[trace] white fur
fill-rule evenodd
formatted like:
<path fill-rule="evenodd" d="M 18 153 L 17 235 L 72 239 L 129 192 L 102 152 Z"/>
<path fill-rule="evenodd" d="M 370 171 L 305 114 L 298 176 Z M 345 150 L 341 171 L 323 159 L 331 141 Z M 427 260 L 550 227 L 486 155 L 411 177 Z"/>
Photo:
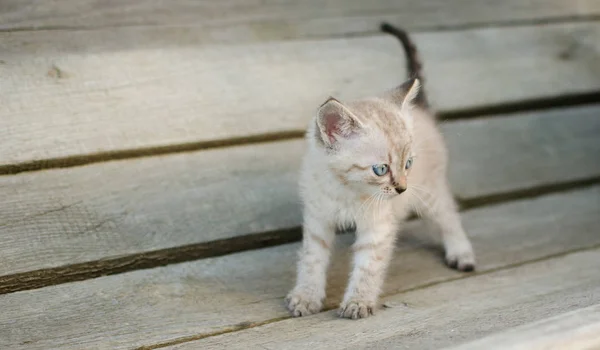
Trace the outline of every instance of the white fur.
<path fill-rule="evenodd" d="M 300 179 L 300 190 L 304 205 L 304 239 L 299 255 L 296 285 L 286 299 L 288 308 L 295 317 L 320 312 L 325 295 L 326 274 L 336 228 L 356 226 L 355 251 L 351 276 L 339 312 L 340 316 L 354 319 L 368 316 L 373 313 L 382 287 L 386 269 L 392 256 L 396 231 L 412 210 L 438 226 L 442 232 L 447 261 L 461 270 L 474 265 L 475 260 L 471 245 L 465 234 L 446 180 L 447 152 L 441 135 L 437 129 L 433 118 L 426 112 L 408 105 L 416 95 L 419 87 L 417 80 L 402 103 L 393 103 L 380 99 L 363 100 L 346 106 L 353 116 L 362 120 L 354 135 L 336 138 L 335 146 L 318 137 L 327 137 L 319 113 L 307 131 L 308 148 L 303 161 Z M 408 190 L 398 195 L 389 182 L 376 185 L 366 182 L 380 180 L 370 169 L 346 171 L 354 164 L 365 166 L 388 163 L 390 153 L 393 159 L 390 168 L 397 178 L 405 177 Z M 391 150 L 395 145 L 411 151 L 404 156 Z M 413 155 L 414 162 L 411 169 L 404 170 L 406 159 Z M 386 123 L 384 127 L 394 130 L 381 130 L 381 124 L 374 121 L 378 118 Z"/>

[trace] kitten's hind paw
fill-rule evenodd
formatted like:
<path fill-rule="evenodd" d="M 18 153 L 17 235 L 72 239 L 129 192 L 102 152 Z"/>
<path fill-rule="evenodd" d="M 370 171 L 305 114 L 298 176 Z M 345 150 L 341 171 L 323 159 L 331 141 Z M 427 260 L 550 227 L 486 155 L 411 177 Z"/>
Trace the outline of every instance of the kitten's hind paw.
<path fill-rule="evenodd" d="M 448 253 L 446 256 L 446 264 L 450 267 L 458 270 L 464 272 L 469 272 L 474 271 L 475 267 L 475 258 L 474 254 L 471 249 L 463 252 L 454 254 Z"/>
<path fill-rule="evenodd" d="M 322 302 L 318 299 L 309 297 L 308 295 L 304 295 L 301 293 L 291 292 L 285 299 L 285 303 L 287 308 L 290 312 L 293 317 L 298 317 L 305 316 L 317 313 L 321 310 L 322 306 Z"/>
<path fill-rule="evenodd" d="M 345 318 L 355 319 L 364 318 L 368 317 L 374 314 L 374 303 L 370 303 L 362 301 L 350 301 L 342 304 L 338 311 L 338 316 Z"/>

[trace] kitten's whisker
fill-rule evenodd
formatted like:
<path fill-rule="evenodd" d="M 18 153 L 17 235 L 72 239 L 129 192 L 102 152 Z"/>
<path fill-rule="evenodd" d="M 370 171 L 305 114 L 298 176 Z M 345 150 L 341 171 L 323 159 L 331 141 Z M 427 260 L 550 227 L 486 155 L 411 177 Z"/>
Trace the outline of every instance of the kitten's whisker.
<path fill-rule="evenodd" d="M 432 210 L 431 208 L 423 198 L 417 194 L 417 191 L 412 191 L 414 192 L 411 192 L 415 197 L 416 198 L 421 202 L 424 207 L 425 208 L 431 211 Z M 422 217 L 423 216 L 421 212 L 419 211 L 418 210 L 417 214 Z"/>
<path fill-rule="evenodd" d="M 413 184 L 412 186 L 411 184 L 411 189 L 415 191 L 415 195 L 419 193 L 427 197 L 427 199 L 434 199 L 434 197 L 429 190 L 422 186 Z"/>
<path fill-rule="evenodd" d="M 425 194 L 429 197 L 432 198 L 434 197 L 432 193 L 425 187 L 417 184 L 411 184 L 411 188 L 413 188 L 419 191 L 420 191 Z"/>
<path fill-rule="evenodd" d="M 373 219 L 374 218 L 377 211 L 379 207 L 379 201 L 381 196 L 381 192 L 378 192 L 375 197 L 375 198 L 373 202 L 373 209 L 371 212 L 371 214 L 373 215 Z"/>
<path fill-rule="evenodd" d="M 383 193 L 380 193 L 380 195 L 378 197 L 377 210 L 379 211 L 381 210 L 381 206 L 385 198 Z"/>
<path fill-rule="evenodd" d="M 417 205 L 416 205 L 412 202 L 410 202 L 410 206 L 411 205 L 414 212 L 420 217 L 421 215 L 419 213 L 419 209 Z"/>
<path fill-rule="evenodd" d="M 412 206 L 414 210 L 418 216 L 421 216 L 421 214 L 418 207 L 413 201 L 409 201 L 408 204 L 409 202 Z M 411 189 L 406 193 L 409 193 L 415 196 L 415 198 L 418 198 L 415 193 L 411 185 Z"/>
<path fill-rule="evenodd" d="M 357 211 L 361 211 L 364 206 L 378 193 L 376 193 L 372 195 L 365 200 L 357 210 Z"/>
<path fill-rule="evenodd" d="M 366 203 L 367 205 L 362 213 L 361 219 L 362 217 L 364 220 L 365 215 L 369 212 L 372 205 L 376 202 L 377 198 L 380 194 L 380 192 L 376 192 L 365 201 L 361 207 L 362 208 Z"/>
<path fill-rule="evenodd" d="M 362 219 L 363 217 L 364 219 L 364 213 L 365 213 L 367 209 L 369 204 L 374 197 L 374 195 L 372 195 L 364 201 L 358 209 L 356 215 L 357 213 L 357 217 L 360 213 Z"/>
<path fill-rule="evenodd" d="M 422 217 L 422 214 L 418 205 L 417 206 L 414 202 L 410 202 L 413 208 L 413 209 L 417 215 L 417 216 Z"/>
<path fill-rule="evenodd" d="M 423 194 L 427 195 L 429 200 L 427 202 L 427 207 L 429 211 L 433 213 L 437 211 L 437 208 L 439 203 L 432 193 L 427 190 L 423 187 L 418 185 L 413 185 L 413 189 L 415 189 L 418 193 L 419 191 Z"/>
<path fill-rule="evenodd" d="M 373 201 L 370 205 L 374 208 L 368 212 L 372 215 L 372 219 L 375 219 L 378 213 L 381 209 L 381 205 L 386 197 L 385 193 L 381 192 L 376 193 Z"/>
<path fill-rule="evenodd" d="M 377 207 L 377 200 L 379 197 L 379 193 L 377 193 L 377 194 L 373 199 L 369 205 L 368 209 L 367 207 L 367 212 L 372 215 L 375 216 L 375 210 Z M 373 208 L 373 210 L 370 209 Z"/>

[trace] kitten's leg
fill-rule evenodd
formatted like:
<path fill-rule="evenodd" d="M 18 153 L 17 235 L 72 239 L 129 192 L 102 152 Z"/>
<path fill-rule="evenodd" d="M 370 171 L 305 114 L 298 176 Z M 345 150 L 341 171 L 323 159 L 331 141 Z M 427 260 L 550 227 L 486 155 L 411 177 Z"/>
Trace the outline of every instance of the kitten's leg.
<path fill-rule="evenodd" d="M 326 279 L 327 268 L 329 264 L 331 247 L 335 236 L 335 231 L 334 226 L 305 213 L 303 239 L 302 246 L 299 252 L 299 259 L 297 269 L 297 278 L 295 287 L 288 295 L 285 300 L 288 309 L 294 317 L 309 315 L 320 311 L 322 307 L 322 302 L 325 297 Z"/>
<path fill-rule="evenodd" d="M 420 203 L 427 219 L 434 223 L 441 232 L 445 251 L 445 259 L 448 266 L 463 271 L 472 271 L 475 267 L 475 257 L 472 246 L 463 228 L 457 206 L 447 185 L 445 184 L 438 186 L 437 191 L 431 194 L 435 197 L 420 195 L 421 199 L 426 201 Z"/>
<path fill-rule="evenodd" d="M 370 227 L 363 227 L 357 222 L 357 237 L 353 248 L 354 254 L 353 267 L 348 286 L 342 303 L 338 312 L 339 316 L 353 319 L 364 318 L 373 314 L 384 280 L 385 274 L 394 249 L 396 227 L 393 220 L 384 219 L 375 224 L 371 223 Z"/>

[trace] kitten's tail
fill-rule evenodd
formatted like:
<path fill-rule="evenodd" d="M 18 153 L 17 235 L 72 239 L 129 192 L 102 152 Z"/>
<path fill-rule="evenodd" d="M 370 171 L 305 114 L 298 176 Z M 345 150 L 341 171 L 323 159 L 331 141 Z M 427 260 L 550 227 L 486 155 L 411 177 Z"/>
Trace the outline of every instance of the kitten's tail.
<path fill-rule="evenodd" d="M 423 68 L 421 63 L 420 56 L 413 42 L 405 30 L 395 27 L 388 23 L 384 22 L 380 27 L 383 32 L 393 35 L 401 42 L 407 57 L 407 67 L 409 78 L 414 79 L 419 79 L 421 84 L 421 88 L 417 96 L 414 101 L 418 105 L 425 108 L 429 107 L 429 103 L 425 92 L 424 85 Z"/>

